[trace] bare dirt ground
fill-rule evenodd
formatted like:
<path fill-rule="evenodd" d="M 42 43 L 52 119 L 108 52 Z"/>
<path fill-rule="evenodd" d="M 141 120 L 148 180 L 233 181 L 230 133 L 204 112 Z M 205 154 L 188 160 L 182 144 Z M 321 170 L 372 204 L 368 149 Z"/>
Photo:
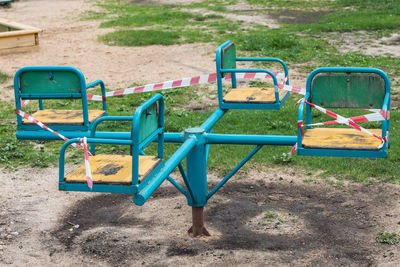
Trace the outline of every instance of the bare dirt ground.
<path fill-rule="evenodd" d="M 375 55 L 383 56 L 381 55 L 394 56 L 400 57 L 400 34 L 394 34 L 389 37 L 377 38 L 373 38 L 364 32 L 359 32 L 358 34 L 350 33 L 345 33 L 341 34 L 341 41 L 344 41 L 341 45 L 343 51 L 360 52 L 361 50 L 364 54 L 371 55 Z"/>
<path fill-rule="evenodd" d="M 211 199 L 206 209 L 206 225 L 213 236 L 205 238 L 190 238 L 186 232 L 191 224 L 191 212 L 184 197 L 166 182 L 143 207 L 135 206 L 132 202 L 132 196 L 58 191 L 58 168 L 23 168 L 14 171 L 6 169 L 0 169 L 0 266 L 136 266 L 140 265 L 161 266 L 208 266 L 212 265 L 237 266 L 398 266 L 400 262 L 400 245 L 377 244 L 375 238 L 382 229 L 398 233 L 400 221 L 400 208 L 399 185 L 387 184 L 364 185 L 348 183 L 342 188 L 336 188 L 315 177 L 316 182 L 305 182 L 307 175 L 300 171 L 289 168 L 272 169 L 267 172 L 250 171 L 235 178 Z M 18 68 L 28 65 L 72 65 L 80 68 L 90 81 L 101 78 L 112 88 L 124 87 L 134 82 L 155 82 L 213 72 L 214 68 L 214 47 L 204 44 L 140 47 L 110 47 L 97 42 L 97 36 L 110 30 L 98 28 L 98 22 L 77 20 L 81 11 L 92 9 L 91 3 L 83 0 L 58 1 L 54 0 L 22 0 L 13 4 L 12 9 L 0 9 L 0 16 L 44 29 L 40 39 L 40 48 L 34 50 L 0 55 L 0 69 L 12 75 Z M 219 180 L 214 174 L 209 174 L 210 188 Z M 11 89 L 3 87 L 2 98 Z"/>

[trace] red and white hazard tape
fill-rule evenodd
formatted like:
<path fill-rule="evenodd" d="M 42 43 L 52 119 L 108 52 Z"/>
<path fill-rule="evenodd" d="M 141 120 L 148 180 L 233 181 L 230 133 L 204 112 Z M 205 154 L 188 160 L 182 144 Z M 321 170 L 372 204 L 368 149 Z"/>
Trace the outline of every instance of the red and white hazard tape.
<path fill-rule="evenodd" d="M 86 173 L 86 177 L 87 183 L 90 189 L 92 189 L 93 185 L 93 183 L 90 166 L 89 161 L 89 154 L 87 146 L 87 139 L 86 137 L 82 138 L 78 138 L 78 141 L 83 144 L 81 146 L 75 143 L 70 144 L 76 148 L 84 148 L 85 165 Z M 42 128 L 51 132 L 58 136 L 65 141 L 69 141 L 69 139 L 59 133 L 58 133 L 31 116 L 18 109 L 16 109 L 16 113 L 22 117 L 41 127 Z"/>
<path fill-rule="evenodd" d="M 293 155 L 297 150 L 297 142 L 296 142 L 291 149 L 289 153 L 291 155 Z"/>
<path fill-rule="evenodd" d="M 25 101 L 21 101 L 21 108 L 25 106 L 34 100 L 23 100 Z"/>
<path fill-rule="evenodd" d="M 89 188 L 92 189 L 93 185 L 93 181 L 91 171 L 89 160 L 89 155 L 87 145 L 87 138 L 85 137 L 83 138 L 78 138 L 78 141 L 83 144 L 85 162 L 86 180 Z"/>
<path fill-rule="evenodd" d="M 113 91 L 106 93 L 106 97 L 131 94 L 136 93 L 149 92 L 153 91 L 164 90 L 200 84 L 215 82 L 217 80 L 217 76 L 216 72 L 211 74 L 208 74 L 192 77 L 158 83 L 149 84 L 147 85 L 134 87 L 121 90 Z M 236 73 L 236 79 L 243 79 L 266 78 L 271 77 L 269 74 L 261 73 Z M 101 101 L 104 99 L 101 95 L 94 95 L 88 94 L 87 96 L 88 100 Z M 285 73 L 273 73 L 278 78 L 285 78 Z M 230 73 L 222 79 L 226 80 L 231 79 L 231 75 Z"/>
<path fill-rule="evenodd" d="M 380 149 L 384 144 L 387 140 L 386 137 L 381 137 L 374 134 L 357 124 L 355 122 L 362 122 L 381 121 L 386 120 L 389 116 L 389 111 L 383 111 L 379 109 L 364 109 L 375 113 L 370 114 L 362 115 L 349 118 L 346 118 L 328 110 L 309 102 L 302 98 L 296 103 L 304 102 L 317 109 L 329 116 L 334 118 L 337 120 L 332 121 L 303 125 L 303 121 L 298 121 L 298 127 L 301 131 L 302 136 L 304 136 L 303 126 L 315 126 L 337 124 L 344 124 L 355 129 L 374 137 L 379 139 L 382 143 L 378 148 Z M 292 148 L 289 154 L 293 155 L 297 149 L 297 142 Z"/>
<path fill-rule="evenodd" d="M 378 112 L 377 112 L 369 114 L 357 116 L 348 118 L 350 120 L 356 123 L 367 122 L 377 121 L 381 121 L 386 120 L 389 113 L 386 111 L 380 111 Z M 330 121 L 305 125 L 306 126 L 315 126 L 328 125 L 337 124 L 341 123 L 337 120 L 333 120 L 335 121 Z"/>
<path fill-rule="evenodd" d="M 168 81 L 157 83 L 150 84 L 128 88 L 126 89 L 107 92 L 105 97 L 109 97 L 121 95 L 126 95 L 136 93 L 149 92 L 190 86 L 193 85 L 209 83 L 217 81 L 217 74 L 215 73 L 203 75 Z M 298 87 L 286 85 L 285 84 L 289 77 L 282 73 L 273 73 L 277 79 L 284 79 L 282 84 L 278 85 L 278 88 L 288 91 L 305 95 L 305 89 Z M 236 73 L 236 79 L 260 79 L 272 77 L 268 74 L 262 73 L 253 73 L 248 72 L 244 73 Z M 87 94 L 87 99 L 97 101 L 104 101 L 104 97 L 100 95 Z M 20 102 L 22 108 L 34 100 L 25 100 Z M 223 78 L 223 80 L 229 80 L 233 77 L 230 72 L 228 75 Z"/>
<path fill-rule="evenodd" d="M 303 101 L 307 104 L 315 108 L 329 116 L 336 119 L 337 122 L 343 124 L 347 125 L 357 130 L 379 139 L 380 141 L 381 139 L 382 143 L 380 147 L 382 147 L 384 142 L 386 142 L 386 138 L 381 137 L 374 134 L 357 124 L 353 121 L 337 114 L 333 112 L 321 107 L 309 102 L 308 101 L 304 99 Z"/>
<path fill-rule="evenodd" d="M 53 130 L 41 122 L 29 115 L 18 109 L 16 109 L 16 113 L 22 117 L 37 125 L 42 128 L 51 132 L 58 136 L 65 141 L 69 141 L 69 139 Z M 77 148 L 82 148 L 81 146 L 74 143 L 71 145 Z"/>
<path fill-rule="evenodd" d="M 294 86 L 292 86 L 284 84 L 281 84 L 277 86 L 279 87 L 277 88 L 285 90 L 290 92 L 299 94 L 304 95 L 306 94 L 306 89 Z"/>

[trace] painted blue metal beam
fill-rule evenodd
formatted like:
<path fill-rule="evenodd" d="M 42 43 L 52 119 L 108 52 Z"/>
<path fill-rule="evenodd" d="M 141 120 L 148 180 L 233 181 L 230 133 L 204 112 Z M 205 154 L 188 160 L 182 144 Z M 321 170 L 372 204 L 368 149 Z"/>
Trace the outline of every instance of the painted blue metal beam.
<path fill-rule="evenodd" d="M 191 150 L 197 143 L 197 139 L 193 137 L 189 137 L 178 149 L 167 161 L 164 166 L 156 176 L 139 192 L 134 196 L 133 200 L 135 204 L 139 205 L 143 205 L 152 194 L 162 183 L 169 175 Z"/>
<path fill-rule="evenodd" d="M 16 134 L 17 139 L 22 140 L 58 140 L 62 141 L 62 139 L 56 135 L 50 132 L 36 131 L 37 132 L 31 131 L 27 132 L 21 131 L 17 131 Z M 124 139 L 131 140 L 131 132 L 116 132 L 100 131 L 96 131 L 94 138 L 106 139 L 110 139 L 111 136 L 114 139 Z M 176 143 L 184 143 L 183 133 L 165 133 L 165 142 Z M 71 131 L 60 131 L 64 136 L 70 139 L 80 137 L 91 137 L 91 133 L 89 131 L 85 132 Z"/>
<path fill-rule="evenodd" d="M 177 183 L 172 177 L 168 176 L 167 179 L 170 183 L 178 189 L 181 193 L 187 197 L 187 193 L 182 186 Z"/>
<path fill-rule="evenodd" d="M 224 115 L 227 110 L 224 110 L 219 108 L 199 127 L 202 128 L 206 131 L 204 132 L 208 132 L 220 118 Z"/>
<path fill-rule="evenodd" d="M 297 141 L 297 136 L 287 136 L 265 135 L 248 135 L 226 134 L 219 134 L 205 133 L 205 140 L 206 144 L 233 144 L 252 145 L 250 144 L 259 145 L 294 145 Z"/>
<path fill-rule="evenodd" d="M 207 197 L 207 200 L 213 196 L 231 177 L 249 160 L 251 159 L 251 157 L 255 155 L 262 147 L 262 145 L 259 145 L 251 151 L 236 167 L 223 178 L 221 182 L 214 187 L 210 192 Z"/>

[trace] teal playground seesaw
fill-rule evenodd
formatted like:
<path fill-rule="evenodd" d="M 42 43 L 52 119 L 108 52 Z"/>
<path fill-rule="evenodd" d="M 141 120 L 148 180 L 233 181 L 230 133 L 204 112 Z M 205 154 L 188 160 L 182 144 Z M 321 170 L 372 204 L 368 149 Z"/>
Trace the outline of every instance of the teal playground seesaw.
<path fill-rule="evenodd" d="M 297 146 L 297 155 L 382 158 L 387 157 L 389 138 L 390 83 L 386 74 L 380 70 L 371 68 L 321 68 L 313 71 L 308 77 L 305 96 L 299 105 L 297 136 L 221 134 L 212 133 L 212 128 L 229 109 L 280 109 L 290 93 L 281 89 L 273 72 L 261 69 L 236 69 L 236 61 L 276 61 L 282 65 L 286 76 L 285 83 L 289 87 L 288 72 L 286 65 L 282 60 L 274 58 L 236 58 L 235 45 L 229 41 L 217 48 L 216 61 L 219 108 L 199 127 L 186 129 L 183 133 L 164 133 L 164 103 L 162 94 L 156 94 L 137 108 L 134 116 L 107 116 L 105 97 L 103 97 L 103 110 L 92 117 L 87 107 L 86 89 L 96 85 L 101 85 L 103 96 L 105 96 L 104 84 L 100 81 L 86 85 L 82 73 L 76 69 L 69 67 L 28 67 L 20 69 L 15 76 L 15 93 L 17 109 L 21 109 L 21 101 L 39 99 L 39 110 L 37 115 L 68 138 L 72 138 L 61 147 L 59 162 L 59 190 L 71 191 L 102 192 L 133 194 L 133 202 L 142 206 L 166 179 L 183 194 L 192 208 L 192 226 L 188 231 L 195 236 L 209 234 L 204 225 L 204 208 L 211 197 L 253 156 L 265 145 Z M 254 149 L 210 191 L 207 190 L 207 163 L 209 155 L 209 147 L 213 144 L 255 145 Z M 380 129 L 370 129 L 358 128 L 356 122 L 362 122 L 366 118 L 353 117 L 350 123 L 353 128 L 313 127 L 311 110 L 315 108 L 337 118 L 325 125 L 334 125 L 340 123 L 349 124 L 349 120 L 343 118 L 323 108 L 350 108 L 378 109 L 383 118 Z M 93 179 L 92 190 L 86 184 L 85 165 L 80 166 L 68 174 L 64 173 L 65 158 L 67 146 L 81 142 L 78 137 L 86 137 L 93 155 L 89 158 Z M 46 111 L 43 106 L 43 99 L 74 98 L 82 100 L 82 109 L 77 117 L 69 116 L 66 111 Z M 237 88 L 236 76 L 240 73 L 260 73 L 269 74 L 273 81 L 274 88 Z M 34 125 L 28 124 L 18 116 L 17 121 L 17 138 L 24 139 L 54 140 L 59 138 L 54 134 Z M 95 144 L 124 145 L 130 146 L 130 155 L 109 155 L 95 154 Z M 97 131 L 97 126 L 108 121 L 127 121 L 133 124 L 131 132 L 105 132 Z M 163 151 L 165 142 L 180 143 L 180 147 L 166 160 Z M 224 95 L 222 88 L 222 78 L 226 75 L 232 75 L 232 89 Z M 180 171 L 184 187 L 169 176 L 177 166 Z M 145 155 L 145 148 L 153 142 L 157 142 L 157 155 Z M 181 162 L 186 158 L 186 170 Z"/>

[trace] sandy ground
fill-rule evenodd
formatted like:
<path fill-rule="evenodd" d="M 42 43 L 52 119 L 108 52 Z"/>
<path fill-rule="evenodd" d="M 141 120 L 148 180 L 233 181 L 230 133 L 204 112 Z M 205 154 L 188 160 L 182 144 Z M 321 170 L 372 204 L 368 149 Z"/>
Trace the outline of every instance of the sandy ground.
<path fill-rule="evenodd" d="M 132 204 L 132 196 L 91 193 L 65 192 L 58 191 L 58 168 L 8 170 L 0 168 L 0 266 L 136 266 L 140 265 L 159 266 L 208 266 L 212 265 L 235 266 L 398 266 L 400 260 L 399 245 L 376 244 L 375 238 L 382 229 L 398 232 L 400 221 L 399 185 L 377 184 L 366 187 L 359 184 L 346 183 L 344 188 L 336 188 L 314 177 L 318 182 L 305 182 L 306 175 L 289 167 L 284 169 L 272 169 L 267 172 L 248 171 L 242 172 L 213 197 L 206 208 L 206 224 L 213 236 L 205 238 L 190 238 L 186 232 L 191 224 L 191 212 L 184 197 L 166 182 L 143 207 Z M 89 81 L 101 78 L 112 88 L 124 87 L 136 82 L 155 82 L 213 72 L 214 68 L 214 46 L 206 44 L 140 47 L 110 47 L 97 42 L 97 35 L 111 30 L 98 28 L 98 22 L 77 20 L 81 11 L 92 9 L 90 3 L 83 0 L 58 1 L 54 0 L 20 0 L 10 9 L 0 9 L 1 17 L 42 28 L 39 48 L 27 51 L 0 55 L 0 69 L 12 75 L 18 68 L 28 65 L 72 65 L 81 69 Z M 1 88 L 3 99 L 12 96 L 11 89 L 7 88 L 9 84 Z M 209 178 L 210 189 L 219 179 L 210 173 Z"/>
<path fill-rule="evenodd" d="M 289 168 L 285 171 L 274 169 L 267 173 L 251 171 L 233 179 L 210 200 L 205 212 L 207 228 L 213 236 L 205 238 L 190 238 L 186 232 L 191 224 L 190 210 L 184 197 L 168 183 L 159 188 L 151 199 L 142 207 L 133 205 L 131 196 L 126 195 L 70 192 L 57 192 L 57 170 L 53 168 L 43 169 L 26 169 L 15 172 L 4 170 L 0 172 L 1 209 L 0 214 L 0 265 L 26 266 L 70 266 L 85 265 L 108 266 L 186 266 L 190 265 L 203 266 L 217 265 L 232 266 L 397 266 L 400 261 L 399 247 L 376 243 L 375 238 L 382 229 L 396 231 L 400 222 L 399 185 L 381 184 L 367 187 L 357 184 L 347 184 L 343 190 L 322 183 L 305 183 L 306 175 L 294 175 L 296 171 Z M 209 177 L 210 190 L 218 179 L 212 173 Z"/>

